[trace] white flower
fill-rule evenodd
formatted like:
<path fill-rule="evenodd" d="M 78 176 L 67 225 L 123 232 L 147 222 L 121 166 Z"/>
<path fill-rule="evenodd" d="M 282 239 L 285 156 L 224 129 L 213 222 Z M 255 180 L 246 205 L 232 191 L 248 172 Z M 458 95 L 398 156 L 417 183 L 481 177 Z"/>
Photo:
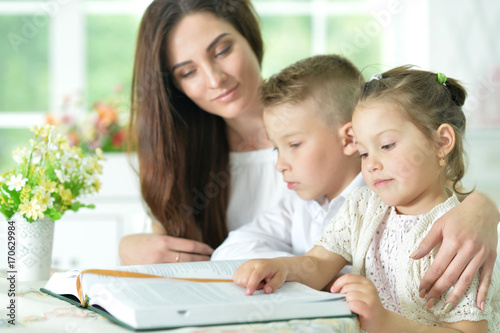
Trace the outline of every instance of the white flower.
<path fill-rule="evenodd" d="M 30 152 L 26 147 L 18 147 L 20 148 L 16 148 L 12 153 L 12 156 L 14 160 L 17 164 L 21 164 L 22 163 L 26 160 L 28 159 Z"/>
<path fill-rule="evenodd" d="M 11 191 L 15 189 L 16 191 L 20 191 L 24 185 L 25 185 L 28 180 L 28 178 L 23 178 L 22 174 L 18 174 L 17 176 L 12 175 L 9 181 L 6 183 L 8 187 L 9 191 Z"/>
<path fill-rule="evenodd" d="M 54 129 L 54 126 L 52 125 L 47 124 L 41 127 L 37 125 L 33 126 L 34 127 L 29 127 L 30 130 L 37 135 L 43 138 L 47 138 L 49 135 L 50 131 Z"/>
<path fill-rule="evenodd" d="M 60 181 L 62 183 L 69 182 L 70 180 L 70 179 L 69 175 L 64 174 L 62 170 L 56 169 L 53 171 L 55 172 L 57 177 Z"/>
<path fill-rule="evenodd" d="M 40 206 L 42 212 L 53 207 L 53 204 L 55 200 L 51 195 L 49 192 L 45 192 L 42 188 L 38 188 L 36 192 L 35 197 L 37 199 Z"/>
<path fill-rule="evenodd" d="M 37 220 L 39 218 L 43 218 L 44 216 L 43 211 L 41 206 L 36 198 L 32 198 L 31 201 L 27 199 L 24 199 L 22 204 L 19 205 L 19 211 L 21 215 L 25 215 L 28 218 L 33 218 L 33 220 Z"/>
<path fill-rule="evenodd" d="M 58 141 L 57 143 L 58 134 L 56 133 L 55 132 L 53 128 L 49 130 L 49 132 L 47 144 L 47 150 L 53 152 L 58 150 L 59 148 Z"/>
<path fill-rule="evenodd" d="M 73 158 L 69 158 L 64 161 L 64 167 L 68 170 L 78 171 L 78 165 L 77 161 L 74 156 Z"/>
<path fill-rule="evenodd" d="M 58 143 L 53 142 L 49 142 L 47 145 L 48 151 L 57 151 L 59 148 L 57 144 Z"/>

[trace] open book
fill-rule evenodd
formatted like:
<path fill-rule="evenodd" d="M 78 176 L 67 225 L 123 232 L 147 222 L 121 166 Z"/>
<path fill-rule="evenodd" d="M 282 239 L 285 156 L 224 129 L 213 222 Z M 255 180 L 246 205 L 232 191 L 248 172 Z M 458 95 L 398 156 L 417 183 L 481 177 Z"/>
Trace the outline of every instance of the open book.
<path fill-rule="evenodd" d="M 243 261 L 214 261 L 210 262 L 200 262 L 118 267 L 116 270 L 76 270 L 53 274 L 42 291 L 79 306 L 86 307 L 104 315 L 116 323 L 133 330 L 148 330 L 192 326 L 224 324 L 239 324 L 305 318 L 353 316 L 350 311 L 345 300 L 345 295 L 318 291 L 301 284 L 293 282 L 287 282 L 273 294 L 264 294 L 261 290 L 250 296 L 246 296 L 243 288 L 231 281 L 232 274 Z"/>

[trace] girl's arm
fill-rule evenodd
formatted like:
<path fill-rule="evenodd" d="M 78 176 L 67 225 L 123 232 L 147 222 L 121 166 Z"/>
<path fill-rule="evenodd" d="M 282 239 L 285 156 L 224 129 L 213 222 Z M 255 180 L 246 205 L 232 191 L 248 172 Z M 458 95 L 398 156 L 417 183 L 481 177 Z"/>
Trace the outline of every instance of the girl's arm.
<path fill-rule="evenodd" d="M 279 288 L 285 281 L 293 281 L 300 282 L 313 288 L 320 290 L 331 281 L 347 262 L 342 256 L 333 253 L 320 246 L 316 246 L 303 256 L 289 257 L 284 257 L 269 259 L 261 259 L 251 260 L 244 263 L 234 272 L 233 279 L 235 283 L 246 288 L 246 295 L 252 295 L 255 290 L 262 289 L 268 294 L 273 292 Z"/>
<path fill-rule="evenodd" d="M 476 303 L 479 308 L 484 310 L 484 304 L 490 283 L 497 255 L 497 249 L 498 237 L 497 226 L 500 219 L 500 214 L 497 206 L 488 196 L 480 192 L 474 192 L 466 197 L 462 203 L 452 209 L 436 221 L 428 234 L 422 241 L 411 257 L 416 260 L 422 258 L 441 242 L 441 246 L 432 265 L 422 279 L 419 289 L 421 298 L 428 294 L 428 299 L 433 298 L 437 299 L 455 283 L 453 290 L 448 297 L 445 304 L 451 303 L 454 307 L 472 282 L 477 272 L 481 269 L 479 289 L 477 295 Z"/>
<path fill-rule="evenodd" d="M 467 321 L 463 321 L 451 324 L 443 323 L 443 327 L 437 327 L 424 325 L 413 321 L 397 314 L 384 308 L 381 301 L 376 288 L 372 281 L 364 277 L 353 274 L 346 274 L 337 279 L 334 283 L 331 290 L 333 292 L 346 293 L 346 300 L 351 311 L 357 314 L 362 329 L 370 333 L 413 332 L 472 332 L 476 333 L 483 332 L 487 332 L 488 324 L 486 320 L 475 322 Z"/>

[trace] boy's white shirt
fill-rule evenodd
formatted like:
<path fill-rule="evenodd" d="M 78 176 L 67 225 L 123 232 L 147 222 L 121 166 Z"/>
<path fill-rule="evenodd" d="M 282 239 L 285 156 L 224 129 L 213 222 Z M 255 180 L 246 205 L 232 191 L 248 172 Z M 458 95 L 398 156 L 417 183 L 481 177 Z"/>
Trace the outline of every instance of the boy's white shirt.
<path fill-rule="evenodd" d="M 258 258 L 270 258 L 280 256 L 302 255 L 312 248 L 328 224 L 340 209 L 349 195 L 354 189 L 365 185 L 362 175 L 358 174 L 354 180 L 335 198 L 328 203 L 326 196 L 321 204 L 318 200 L 303 201 L 294 191 L 289 191 L 276 207 L 258 215 L 252 221 L 229 233 L 228 237 L 212 254 L 211 260 L 249 259 Z"/>

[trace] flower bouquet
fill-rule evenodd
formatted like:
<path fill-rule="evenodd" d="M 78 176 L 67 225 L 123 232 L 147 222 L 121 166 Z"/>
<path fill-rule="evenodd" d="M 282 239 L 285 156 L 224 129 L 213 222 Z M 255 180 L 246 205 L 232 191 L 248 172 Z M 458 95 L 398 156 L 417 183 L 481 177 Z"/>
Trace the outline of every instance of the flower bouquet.
<path fill-rule="evenodd" d="M 17 164 L 17 168 L 0 175 L 0 212 L 9 220 L 16 212 L 23 216 L 29 223 L 48 216 L 52 221 L 59 220 L 66 210 L 78 211 L 81 207 L 94 208 L 94 205 L 86 205 L 76 200 L 82 195 L 96 193 L 101 185 L 97 175 L 102 173 L 102 166 L 98 163 L 102 158 L 101 150 L 97 149 L 95 155 L 85 155 L 80 147 L 70 146 L 68 137 L 55 132 L 54 126 L 46 125 L 42 127 L 29 128 L 35 135 L 35 139 L 30 140 L 31 148 L 17 148 L 12 155 Z"/>
<path fill-rule="evenodd" d="M 98 192 L 101 185 L 97 175 L 102 173 L 102 168 L 99 162 L 102 158 L 102 152 L 98 149 L 94 155 L 83 154 L 81 147 L 70 146 L 67 136 L 55 133 L 54 126 L 46 125 L 42 127 L 29 128 L 35 135 L 34 139 L 30 140 L 31 148 L 19 148 L 14 151 L 13 156 L 18 165 L 15 169 L 0 175 L 0 211 L 8 220 L 7 233 L 8 247 L 8 268 L 12 271 L 18 271 L 18 281 L 34 281 L 47 279 L 50 273 L 54 228 L 54 221 L 59 220 L 67 210 L 78 211 L 81 207 L 94 208 L 94 205 L 84 204 L 77 199 L 81 196 Z"/>

